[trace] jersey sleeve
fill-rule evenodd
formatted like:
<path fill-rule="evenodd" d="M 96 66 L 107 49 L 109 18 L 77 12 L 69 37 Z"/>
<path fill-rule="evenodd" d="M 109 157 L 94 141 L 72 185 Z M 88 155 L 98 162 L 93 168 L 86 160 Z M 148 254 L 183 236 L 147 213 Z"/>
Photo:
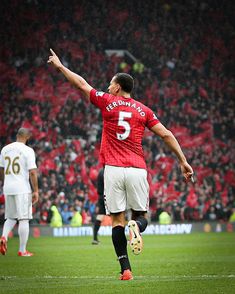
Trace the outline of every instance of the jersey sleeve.
<path fill-rule="evenodd" d="M 147 108 L 147 121 L 146 125 L 148 129 L 150 129 L 157 124 L 161 122 L 159 120 L 153 111 L 151 109 Z"/>
<path fill-rule="evenodd" d="M 27 157 L 27 166 L 28 170 L 35 169 L 37 168 L 36 164 L 36 160 L 34 151 L 31 149 L 30 150 Z"/>
<path fill-rule="evenodd" d="M 92 104 L 93 104 L 102 110 L 103 109 L 104 109 L 106 105 L 108 100 L 109 100 L 111 95 L 107 93 L 100 91 L 95 90 L 97 89 L 92 89 L 90 93 L 90 100 Z"/>

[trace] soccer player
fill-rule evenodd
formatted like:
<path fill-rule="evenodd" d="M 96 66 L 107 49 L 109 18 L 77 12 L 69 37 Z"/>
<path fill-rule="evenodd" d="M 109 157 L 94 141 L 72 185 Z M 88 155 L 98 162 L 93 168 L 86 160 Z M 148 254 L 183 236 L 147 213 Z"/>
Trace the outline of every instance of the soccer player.
<path fill-rule="evenodd" d="M 104 194 L 104 169 L 102 168 L 99 172 L 97 180 L 97 191 L 99 196 L 97 204 L 97 210 L 98 208 L 96 219 L 94 224 L 93 233 L 93 239 L 92 244 L 94 245 L 98 245 L 99 243 L 98 236 L 98 232 L 100 228 L 101 224 L 102 221 L 106 213 L 105 211 Z"/>
<path fill-rule="evenodd" d="M 0 177 L 4 182 L 3 189 L 5 197 L 5 218 L 6 220 L 3 227 L 2 237 L 0 239 L 0 251 L 2 255 L 5 255 L 7 251 L 7 242 L 9 233 L 14 227 L 17 221 L 19 222 L 18 230 L 19 236 L 19 247 L 18 256 L 27 257 L 31 256 L 34 254 L 26 250 L 29 233 L 29 220 L 32 219 L 32 204 L 35 204 L 38 200 L 39 196 L 38 191 L 38 186 L 37 169 L 34 150 L 25 144 L 31 136 L 31 131 L 25 128 L 20 128 L 17 133 L 17 138 L 16 142 L 7 145 L 1 150 L 0 161 Z M 31 185 L 33 189 L 33 194 L 32 192 Z"/>
<path fill-rule="evenodd" d="M 79 89 L 91 103 L 100 109 L 103 117 L 103 129 L 100 156 L 101 162 L 105 165 L 104 176 L 104 190 L 106 205 L 106 213 L 111 215 L 112 223 L 112 240 L 121 268 L 120 280 L 129 280 L 133 279 L 132 273 L 127 251 L 127 241 L 124 230 L 125 226 L 125 209 L 132 209 L 132 219 L 128 223 L 130 234 L 130 247 L 134 254 L 139 254 L 142 250 L 143 244 L 141 234 L 147 227 L 147 223 L 146 212 L 148 211 L 149 199 L 149 186 L 147 180 L 146 164 L 144 158 L 142 146 L 142 140 L 145 128 L 146 127 L 162 139 L 176 155 L 179 161 L 182 173 L 188 182 L 193 176 L 193 169 L 188 163 L 183 153 L 179 144 L 173 134 L 161 124 L 156 115 L 147 107 L 141 103 L 133 99 L 131 95 L 134 85 L 134 80 L 129 74 L 123 73 L 118 73 L 114 75 L 108 88 L 109 93 L 100 92 L 95 89 L 83 78 L 79 75 L 71 71 L 62 64 L 56 54 L 51 50 L 51 55 L 47 61 L 52 64 L 63 73 L 70 83 Z"/>

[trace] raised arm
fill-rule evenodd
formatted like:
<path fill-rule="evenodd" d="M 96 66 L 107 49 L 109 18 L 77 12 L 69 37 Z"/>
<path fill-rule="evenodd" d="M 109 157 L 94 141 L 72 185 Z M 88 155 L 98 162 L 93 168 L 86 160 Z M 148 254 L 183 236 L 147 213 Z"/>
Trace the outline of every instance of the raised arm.
<path fill-rule="evenodd" d="M 88 84 L 86 80 L 79 75 L 73 72 L 67 68 L 63 65 L 58 57 L 52 49 L 50 49 L 50 51 L 52 55 L 50 57 L 49 55 L 48 63 L 52 64 L 53 66 L 61 71 L 71 84 L 72 84 L 77 88 L 85 95 L 87 99 L 89 99 L 90 93 L 90 92 L 93 88 Z"/>
<path fill-rule="evenodd" d="M 184 176 L 187 181 L 191 180 L 193 183 L 193 170 L 192 168 L 188 163 L 182 150 L 178 142 L 172 132 L 167 129 L 160 123 L 159 123 L 154 126 L 153 126 L 151 130 L 157 135 L 161 137 L 161 138 L 168 147 L 174 152 L 178 159 L 180 163 L 181 170 Z"/>

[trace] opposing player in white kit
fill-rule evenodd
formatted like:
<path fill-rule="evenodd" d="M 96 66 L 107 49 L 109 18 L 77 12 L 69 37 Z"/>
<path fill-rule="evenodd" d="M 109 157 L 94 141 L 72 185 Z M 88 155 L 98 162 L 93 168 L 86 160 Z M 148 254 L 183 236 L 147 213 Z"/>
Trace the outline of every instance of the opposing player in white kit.
<path fill-rule="evenodd" d="M 17 133 L 17 141 L 7 145 L 1 150 L 0 161 L 0 178 L 4 181 L 3 190 L 5 197 L 5 222 L 3 228 L 2 236 L 0 240 L 0 251 L 2 255 L 5 255 L 7 251 L 7 242 L 9 233 L 14 227 L 17 221 L 19 222 L 18 230 L 19 236 L 19 247 L 18 256 L 31 256 L 34 254 L 26 250 L 29 233 L 29 220 L 32 219 L 32 204 L 36 203 L 39 197 L 38 192 L 38 187 L 37 168 L 35 160 L 35 154 L 33 149 L 26 145 L 26 143 L 32 134 L 27 128 L 20 128 Z"/>
<path fill-rule="evenodd" d="M 131 95 L 134 85 L 134 81 L 132 77 L 125 73 L 116 73 L 112 79 L 108 88 L 109 93 L 100 92 L 95 89 L 84 80 L 81 76 L 74 73 L 64 66 L 52 50 L 48 62 L 52 64 L 63 73 L 65 77 L 83 93 L 90 101 L 93 104 L 101 110 L 103 121 L 102 139 L 100 151 L 100 159 L 105 167 L 104 172 L 104 197 L 106 213 L 111 215 L 112 223 L 112 239 L 115 251 L 121 267 L 121 273 L 120 280 L 129 280 L 133 279 L 130 263 L 127 250 L 127 240 L 125 234 L 125 210 L 132 209 L 132 219 L 128 223 L 130 234 L 130 246 L 133 253 L 138 255 L 142 250 L 143 244 L 141 234 L 146 229 L 147 225 L 146 212 L 148 211 L 149 199 L 149 186 L 147 180 L 147 172 L 142 143 L 145 128 L 147 128 L 160 137 L 164 142 L 175 154 L 179 161 L 182 173 L 187 181 L 191 179 L 193 175 L 193 169 L 188 163 L 174 135 L 162 125 L 151 109 L 131 97 Z"/>

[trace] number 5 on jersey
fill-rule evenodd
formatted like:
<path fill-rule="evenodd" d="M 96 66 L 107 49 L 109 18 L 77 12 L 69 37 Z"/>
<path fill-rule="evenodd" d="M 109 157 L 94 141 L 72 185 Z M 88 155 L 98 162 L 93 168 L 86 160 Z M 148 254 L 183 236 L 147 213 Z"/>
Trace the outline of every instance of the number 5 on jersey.
<path fill-rule="evenodd" d="M 116 133 L 117 139 L 119 140 L 123 140 L 127 139 L 130 133 L 131 129 L 129 122 L 125 121 L 126 118 L 130 118 L 132 117 L 132 113 L 131 112 L 127 112 L 121 111 L 119 113 L 118 126 L 122 126 L 125 130 L 125 132 L 121 134 L 120 133 Z"/>

